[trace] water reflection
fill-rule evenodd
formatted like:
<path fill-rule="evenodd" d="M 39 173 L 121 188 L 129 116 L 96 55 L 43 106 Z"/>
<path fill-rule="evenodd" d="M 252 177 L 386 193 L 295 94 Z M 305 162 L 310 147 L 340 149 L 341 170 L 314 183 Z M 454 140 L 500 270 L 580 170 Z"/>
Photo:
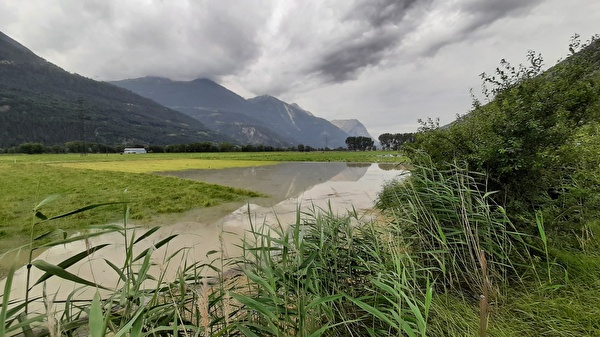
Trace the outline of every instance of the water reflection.
<path fill-rule="evenodd" d="M 173 234 L 179 234 L 169 245 L 161 248 L 153 255 L 155 264 L 153 272 L 164 271 L 168 274 L 174 275 L 179 267 L 189 261 L 205 261 L 208 251 L 219 251 L 223 258 L 239 255 L 239 240 L 250 227 L 250 223 L 259 224 L 289 224 L 294 222 L 299 207 L 305 210 L 319 208 L 330 209 L 335 213 L 344 214 L 349 210 L 355 210 L 361 213 L 371 208 L 382 185 L 386 182 L 395 178 L 403 172 L 374 164 L 316 163 L 284 163 L 271 166 L 217 170 L 198 170 L 179 172 L 165 172 L 161 174 L 259 191 L 269 197 L 196 210 L 183 214 L 162 218 L 163 223 L 168 223 L 150 237 L 135 245 L 138 252 Z M 61 262 L 89 247 L 104 243 L 110 243 L 111 247 L 95 252 L 91 258 L 68 268 L 73 273 L 107 287 L 114 287 L 118 279 L 104 259 L 116 265 L 122 264 L 125 258 L 123 240 L 119 234 L 91 239 L 87 242 L 76 242 L 47 250 L 38 258 L 54 264 Z M 77 286 L 64 284 L 52 278 L 47 285 L 48 293 L 59 292 L 57 299 L 63 299 Z M 12 295 L 18 297 L 24 292 L 22 288 L 25 283 L 25 267 L 16 272 Z M 166 266 L 162 259 L 183 247 L 187 248 L 181 262 Z M 34 268 L 32 278 L 37 279 L 42 274 Z"/>
<path fill-rule="evenodd" d="M 284 163 L 273 165 L 254 167 L 236 168 L 213 170 L 195 170 L 163 172 L 159 174 L 193 180 L 256 191 L 268 196 L 268 198 L 255 199 L 251 202 L 264 206 L 270 206 L 289 198 L 296 196 L 318 184 L 328 181 L 340 181 L 355 182 L 362 178 L 372 164 L 356 163 L 323 163 L 301 162 L 299 163 Z"/>

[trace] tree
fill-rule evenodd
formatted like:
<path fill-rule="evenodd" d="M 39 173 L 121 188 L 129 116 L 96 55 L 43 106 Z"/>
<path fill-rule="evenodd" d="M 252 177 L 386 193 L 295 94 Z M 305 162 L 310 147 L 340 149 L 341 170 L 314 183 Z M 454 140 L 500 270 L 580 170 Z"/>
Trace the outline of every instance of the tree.
<path fill-rule="evenodd" d="M 346 144 L 348 148 L 348 150 L 353 151 L 359 151 L 372 150 L 374 146 L 374 141 L 369 137 L 360 136 L 356 137 L 347 137 L 346 142 Z"/>
<path fill-rule="evenodd" d="M 19 145 L 19 151 L 20 153 L 33 154 L 39 154 L 44 153 L 45 149 L 44 145 L 40 143 L 28 142 L 29 143 L 24 143 Z"/>
<path fill-rule="evenodd" d="M 378 139 L 381 145 L 383 150 L 390 150 L 393 138 L 393 135 L 389 133 L 384 133 L 379 136 Z"/>
<path fill-rule="evenodd" d="M 384 150 L 399 150 L 403 144 L 407 143 L 411 143 L 415 141 L 415 133 L 397 133 L 395 134 L 385 133 L 379 136 L 379 140 Z"/>
<path fill-rule="evenodd" d="M 454 161 L 466 163 L 471 170 L 486 173 L 489 178 L 487 182 L 490 189 L 500 191 L 499 199 L 511 206 L 530 210 L 548 200 L 548 191 L 562 189 L 561 185 L 573 175 L 575 166 L 571 156 L 566 155 L 562 149 L 573 144 L 575 136 L 582 127 L 599 119 L 600 89 L 600 79 L 597 74 L 600 57 L 600 42 L 593 40 L 578 52 L 541 74 L 542 59 L 540 55 L 530 51 L 527 56 L 529 65 L 513 66 L 504 59 L 492 75 L 480 74 L 484 84 L 483 94 L 487 104 L 474 100 L 473 110 L 446 128 L 438 128 L 427 121 L 417 136 L 415 147 L 426 151 L 437 166 L 446 167 Z"/>

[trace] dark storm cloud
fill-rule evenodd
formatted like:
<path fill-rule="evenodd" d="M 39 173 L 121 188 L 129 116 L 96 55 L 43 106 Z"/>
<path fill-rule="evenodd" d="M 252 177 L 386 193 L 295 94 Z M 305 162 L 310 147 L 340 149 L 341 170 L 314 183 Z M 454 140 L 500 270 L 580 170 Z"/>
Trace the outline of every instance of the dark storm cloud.
<path fill-rule="evenodd" d="M 525 16 L 533 9 L 544 1 L 542 0 L 526 0 L 528 1 L 516 0 L 488 1 L 483 0 L 471 0 L 457 3 L 456 7 L 450 7 L 449 10 L 458 13 L 462 19 L 452 27 L 447 27 L 452 34 L 442 35 L 438 39 L 432 38 L 424 50 L 422 56 L 429 57 L 433 56 L 442 48 L 447 45 L 468 40 L 479 31 L 495 23 L 500 20 L 515 17 Z"/>
<path fill-rule="evenodd" d="M 396 48 L 409 29 L 403 22 L 406 16 L 416 7 L 424 7 L 430 4 L 430 0 L 363 0 L 355 4 L 343 18 L 340 24 L 355 27 L 350 33 L 338 37 L 336 43 L 328 45 L 326 50 L 317 56 L 316 60 L 308 69 L 308 73 L 317 74 L 326 82 L 332 83 L 348 81 L 356 78 L 363 69 L 379 64 L 384 60 L 390 51 Z"/>
<path fill-rule="evenodd" d="M 372 0 L 368 1 L 362 1 L 355 5 L 352 10 L 346 17 L 350 19 L 364 20 L 368 21 L 371 26 L 376 27 L 381 27 L 390 24 L 398 24 L 403 19 L 407 12 L 407 10 L 417 2 L 428 2 L 430 1 L 408 0 Z"/>
<path fill-rule="evenodd" d="M 320 60 L 311 71 L 321 76 L 325 82 L 343 82 L 349 80 L 355 79 L 359 72 L 367 66 L 378 64 L 385 56 L 387 50 L 393 46 L 397 42 L 397 37 L 390 34 L 383 34 L 373 37 L 360 37 L 352 41 L 343 41 L 339 47 L 333 49 L 322 55 Z"/>
<path fill-rule="evenodd" d="M 257 40 L 260 29 L 271 13 L 261 8 L 269 8 L 271 0 L 262 0 L 236 3 L 234 8 L 230 2 L 205 0 L 189 1 L 132 0 L 125 1 L 115 0 L 62 0 L 58 2 L 31 0 L 18 5 L 16 1 L 0 6 L 0 11 L 19 11 L 27 15 L 29 24 L 21 26 L 19 38 L 26 42 L 36 53 L 64 64 L 69 63 L 69 70 L 100 79 L 108 80 L 147 75 L 155 75 L 180 79 L 191 79 L 197 77 L 216 77 L 234 73 L 248 65 L 261 53 L 261 47 Z"/>
<path fill-rule="evenodd" d="M 475 24 L 484 24 L 487 22 L 492 22 L 504 17 L 516 15 L 521 16 L 539 4 L 544 0 L 530 0 L 526 1 L 520 0 L 485 1 L 484 1 L 478 0 L 480 1 L 472 1 L 465 3 L 463 8 L 465 12 L 470 13 L 476 16 L 477 20 L 473 20 Z"/>
<path fill-rule="evenodd" d="M 358 28 L 351 34 L 340 36 L 336 43 L 331 44 L 316 57 L 314 62 L 307 69 L 308 73 L 318 75 L 324 83 L 336 83 L 356 79 L 363 69 L 380 64 L 402 43 L 403 38 L 412 33 L 418 34 L 420 19 L 424 19 L 430 9 L 443 7 L 445 1 L 434 2 L 425 0 L 368 0 L 357 2 L 343 18 L 340 25 L 352 25 Z M 434 56 L 441 47 L 465 40 L 481 29 L 503 18 L 524 15 L 542 1 L 540 0 L 527 1 L 515 0 L 492 1 L 482 0 L 470 0 L 465 2 L 458 2 L 448 7 L 448 13 L 440 13 L 439 20 L 443 20 L 445 14 L 451 15 L 456 14 L 462 17 L 460 21 L 446 28 L 441 34 L 426 37 L 419 47 L 420 53 L 416 56 L 427 57 Z M 411 20 L 406 19 L 411 13 Z"/>
<path fill-rule="evenodd" d="M 105 62 L 102 72 L 114 78 L 127 71 L 126 67 L 133 67 L 141 74 L 150 74 L 180 79 L 190 79 L 200 77 L 214 78 L 236 72 L 242 69 L 260 53 L 260 46 L 256 41 L 259 27 L 267 14 L 256 11 L 251 11 L 252 7 L 247 4 L 240 4 L 238 10 L 230 10 L 228 5 L 218 2 L 188 2 L 184 7 L 173 10 L 173 6 L 158 6 L 136 15 L 132 13 L 121 19 L 117 19 L 115 24 L 119 25 L 117 53 L 113 55 L 112 60 L 123 58 L 130 62 L 119 62 L 121 69 L 115 69 L 112 62 Z"/>

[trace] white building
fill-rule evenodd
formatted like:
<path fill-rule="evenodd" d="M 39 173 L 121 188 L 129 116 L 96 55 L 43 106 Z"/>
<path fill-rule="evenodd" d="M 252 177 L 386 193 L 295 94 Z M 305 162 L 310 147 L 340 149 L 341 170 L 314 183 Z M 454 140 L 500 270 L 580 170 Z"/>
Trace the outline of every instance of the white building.
<path fill-rule="evenodd" d="M 123 154 L 143 154 L 147 153 L 146 149 L 144 148 L 125 148 L 123 152 Z"/>

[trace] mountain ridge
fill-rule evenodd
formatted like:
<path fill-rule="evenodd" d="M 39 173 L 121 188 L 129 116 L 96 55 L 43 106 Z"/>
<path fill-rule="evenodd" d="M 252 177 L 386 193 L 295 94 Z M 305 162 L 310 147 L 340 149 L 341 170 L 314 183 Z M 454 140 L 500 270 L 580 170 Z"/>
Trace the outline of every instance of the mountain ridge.
<path fill-rule="evenodd" d="M 184 113 L 201 121 L 215 130 L 229 135 L 238 141 L 256 144 L 266 142 L 265 145 L 282 146 L 290 147 L 302 144 L 317 148 L 330 147 L 345 147 L 345 139 L 348 135 L 337 127 L 326 120 L 318 117 L 295 104 L 289 104 L 270 95 L 264 95 L 246 99 L 213 81 L 209 79 L 197 79 L 190 81 L 174 81 L 164 78 L 158 86 L 156 78 L 147 78 L 143 77 L 110 82 L 154 100 L 159 103 Z M 252 129 L 252 133 L 245 132 Z"/>
<path fill-rule="evenodd" d="M 213 142 L 230 141 L 228 137 L 219 134 L 207 128 L 199 121 L 177 111 L 164 107 L 153 101 L 108 83 L 95 81 L 76 74 L 72 74 L 38 56 L 25 47 L 5 34 L 0 32 L 0 105 L 2 109 L 0 116 L 0 148 L 6 148 L 28 142 L 38 142 L 48 145 L 63 144 L 70 141 L 86 141 L 110 144 L 149 144 L 160 145 L 209 141 Z"/>
<path fill-rule="evenodd" d="M 337 119 L 335 120 L 331 120 L 330 122 L 339 128 L 344 131 L 350 136 L 362 136 L 371 138 L 374 140 L 376 140 L 368 131 L 366 127 L 357 119 Z"/>

